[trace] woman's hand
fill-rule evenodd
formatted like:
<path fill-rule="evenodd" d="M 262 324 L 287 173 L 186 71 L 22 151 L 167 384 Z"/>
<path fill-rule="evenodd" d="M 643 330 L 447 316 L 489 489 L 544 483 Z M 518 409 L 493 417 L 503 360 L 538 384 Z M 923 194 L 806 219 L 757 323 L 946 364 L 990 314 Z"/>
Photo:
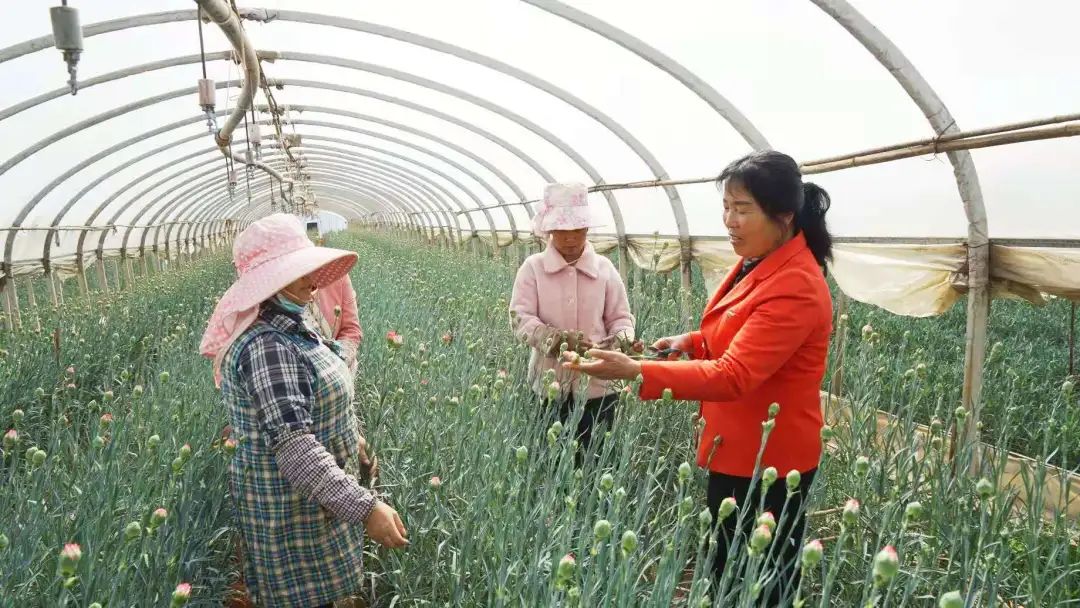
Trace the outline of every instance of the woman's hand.
<path fill-rule="evenodd" d="M 593 348 L 594 344 L 583 336 L 579 339 L 579 332 L 575 331 L 564 331 L 553 328 L 550 328 L 547 333 L 547 339 L 551 340 L 547 352 L 548 356 L 556 357 L 559 355 L 561 344 L 565 342 L 567 345 L 567 351 L 575 352 L 579 352 Z"/>
<path fill-rule="evenodd" d="M 672 349 L 680 352 L 670 352 L 667 356 L 667 360 L 678 360 L 682 353 L 693 353 L 693 345 L 689 334 L 678 335 L 662 338 L 653 343 L 651 348 L 655 351 L 662 351 Z"/>
<path fill-rule="evenodd" d="M 377 543 L 388 548 L 398 548 L 409 544 L 406 530 L 396 510 L 382 502 L 376 502 L 375 506 L 364 523 L 367 536 Z"/>
<path fill-rule="evenodd" d="M 574 353 L 568 353 L 564 355 L 563 368 L 579 372 L 601 380 L 634 380 L 641 372 L 641 363 L 620 352 L 593 349 L 586 352 L 591 359 L 583 359 L 576 357 Z"/>

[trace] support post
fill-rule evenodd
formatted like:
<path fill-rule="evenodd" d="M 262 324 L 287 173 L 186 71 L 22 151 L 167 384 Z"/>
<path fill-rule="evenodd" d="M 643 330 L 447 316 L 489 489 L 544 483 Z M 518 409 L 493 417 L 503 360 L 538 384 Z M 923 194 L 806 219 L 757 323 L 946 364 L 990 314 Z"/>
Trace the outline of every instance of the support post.
<path fill-rule="evenodd" d="M 27 290 L 28 300 L 28 304 L 30 308 L 36 310 L 37 306 L 33 280 L 32 277 L 27 276 L 24 281 Z"/>
<path fill-rule="evenodd" d="M 987 330 L 990 307 L 989 273 L 990 263 L 990 246 L 987 242 L 980 246 L 968 248 L 969 280 L 963 389 L 961 403 L 967 412 L 959 442 L 954 441 L 952 447 L 954 463 L 966 446 L 972 446 L 972 458 L 968 468 L 968 474 L 979 475 L 981 456 L 978 449 L 981 406 L 981 392 L 983 380 L 983 366 L 986 352 Z"/>
<path fill-rule="evenodd" d="M 681 296 L 682 314 L 683 326 L 690 327 L 691 311 L 692 287 L 692 251 L 690 238 L 680 239 L 680 254 Z"/>
<path fill-rule="evenodd" d="M 625 284 L 630 269 L 629 260 L 629 247 L 628 238 L 624 235 L 620 235 L 617 237 L 618 261 L 618 271 L 622 280 Z"/>
<path fill-rule="evenodd" d="M 48 268 L 45 273 L 44 277 L 48 285 L 52 304 L 55 309 L 59 304 L 55 275 L 52 269 Z"/>
<path fill-rule="evenodd" d="M 109 294 L 109 287 L 107 273 L 105 266 L 105 260 L 102 256 L 100 250 L 97 255 L 97 260 L 98 274 L 100 283 L 99 288 L 103 294 Z"/>
<path fill-rule="evenodd" d="M 9 283 L 11 282 L 9 277 L 0 278 L 0 292 L 2 292 L 4 309 L 4 327 L 9 331 L 14 331 L 14 325 L 12 319 L 12 312 L 10 296 L 10 289 L 7 288 Z"/>
<path fill-rule="evenodd" d="M 12 326 L 17 329 L 21 327 L 21 319 L 17 286 L 17 283 L 13 275 L 8 282 L 9 287 L 8 292 L 8 296 L 10 300 L 10 318 L 12 321 Z"/>

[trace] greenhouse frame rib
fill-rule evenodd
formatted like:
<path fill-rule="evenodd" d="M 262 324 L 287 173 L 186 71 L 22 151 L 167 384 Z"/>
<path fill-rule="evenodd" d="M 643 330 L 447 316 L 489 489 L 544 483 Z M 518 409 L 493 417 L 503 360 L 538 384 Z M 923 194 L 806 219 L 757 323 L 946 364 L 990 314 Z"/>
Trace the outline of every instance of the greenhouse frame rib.
<path fill-rule="evenodd" d="M 533 213 L 520 186 L 493 162 L 444 137 L 388 119 L 328 106 L 295 106 L 290 109 L 357 119 L 414 135 L 447 149 L 490 172 L 520 200 L 506 200 L 492 182 L 447 154 L 378 132 L 324 120 L 286 119 L 285 124 L 331 129 L 404 146 L 454 168 L 476 183 L 477 188 L 409 155 L 396 154 L 388 148 L 304 133 L 303 139 L 345 145 L 392 157 L 403 164 L 327 146 L 306 144 L 281 148 L 312 151 L 307 166 L 318 171 L 317 195 L 329 199 L 345 192 L 366 201 L 353 207 L 338 199 L 334 205 L 370 222 L 389 218 L 391 224 L 435 236 L 435 229 L 457 232 L 456 244 L 479 235 L 472 213 L 483 214 L 495 250 L 499 250 L 500 235 L 490 209 L 502 209 L 510 226 L 511 243 L 520 232 L 509 205 L 521 205 L 531 219 Z M 613 219 L 624 273 L 629 240 L 615 186 L 606 186 L 600 171 L 563 139 L 518 113 L 449 85 L 391 68 L 345 58 L 288 51 L 255 51 L 240 26 L 241 19 L 265 23 L 289 21 L 383 37 L 451 56 L 513 78 L 561 102 L 604 127 L 641 160 L 665 194 L 675 219 L 683 288 L 690 287 L 691 238 L 682 199 L 661 162 L 635 135 L 600 109 L 546 80 L 495 58 L 417 34 L 363 21 L 297 11 L 244 8 L 234 15 L 223 1 L 200 0 L 199 4 L 226 33 L 235 51 L 207 54 L 208 61 L 239 57 L 247 76 L 243 81 L 218 83 L 217 88 L 242 87 L 241 104 L 227 115 L 225 126 L 215 137 L 217 149 L 234 159 L 265 171 L 291 192 L 295 168 L 275 157 L 276 164 L 245 158 L 226 150 L 233 131 L 249 110 L 259 84 L 260 61 L 302 61 L 377 74 L 449 95 L 516 123 L 555 147 L 599 186 Z M 204 179 L 167 200 L 164 194 L 134 208 L 154 188 L 147 188 L 113 212 L 107 225 L 113 225 L 127 209 L 138 208 L 136 218 L 125 229 L 119 254 L 127 256 L 129 240 L 144 214 L 155 232 L 149 249 L 169 251 L 173 236 L 185 248 L 214 235 L 215 225 L 232 222 L 233 233 L 273 205 L 273 185 L 233 200 L 212 168 L 194 176 L 191 172 L 213 164 L 205 161 L 158 181 Z M 966 441 L 976 441 L 990 299 L 990 241 L 986 211 L 974 162 L 968 150 L 947 150 L 967 222 L 966 265 L 968 303 L 962 404 L 970 411 L 964 432 Z M 555 0 L 525 0 L 530 6 L 569 22 L 640 57 L 703 100 L 754 149 L 769 148 L 767 140 L 746 115 L 703 80 L 660 51 L 621 29 Z M 888 71 L 926 118 L 937 137 L 960 134 L 959 126 L 936 92 L 889 38 L 844 0 L 810 0 L 842 27 Z M 418 111 L 475 133 L 518 158 L 548 181 L 555 181 L 550 171 L 510 142 L 481 127 L 439 110 L 379 92 L 314 80 L 268 79 L 267 86 L 315 88 L 362 96 Z M 14 245 L 24 222 L 42 199 L 73 176 L 126 147 L 134 138 L 100 151 L 58 176 L 22 207 L 6 234 L 1 287 L 15 275 Z M 0 165 L 0 175 L 51 144 L 98 123 L 194 92 L 190 87 L 149 97 L 121 106 L 50 135 Z M 51 220 L 39 267 L 48 275 L 52 270 L 51 247 L 66 216 L 90 190 L 125 168 L 170 149 L 164 145 L 100 176 L 79 192 Z M 190 10 L 134 16 L 85 26 L 85 37 L 136 28 L 198 19 L 198 11 Z M 82 88 L 200 61 L 200 55 L 188 55 L 119 70 L 81 83 Z M 164 169 L 165 165 L 132 181 L 94 209 L 78 242 L 76 261 L 81 275 L 89 226 L 123 193 Z M 0 63 L 52 46 L 52 36 L 45 36 L 0 50 Z M 57 89 L 0 111 L 0 120 L 62 96 L 67 89 Z M 146 132 L 139 138 L 159 134 L 203 120 L 201 116 Z M 103 261 L 108 232 L 100 231 L 94 256 Z M 140 256 L 147 252 L 150 228 L 143 228 L 138 244 Z M 441 184 L 447 183 L 464 193 L 471 207 Z M 463 214 L 468 225 L 468 238 L 459 224 Z M 178 140 L 173 145 L 194 140 L 195 136 Z M 192 160 L 206 151 L 184 157 Z"/>

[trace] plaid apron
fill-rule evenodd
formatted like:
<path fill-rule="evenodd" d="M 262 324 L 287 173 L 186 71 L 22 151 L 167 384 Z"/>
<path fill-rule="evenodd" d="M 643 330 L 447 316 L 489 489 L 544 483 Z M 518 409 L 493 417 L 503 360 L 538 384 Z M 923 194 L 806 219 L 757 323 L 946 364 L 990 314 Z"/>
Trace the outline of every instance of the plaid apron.
<path fill-rule="evenodd" d="M 346 472 L 356 475 L 359 433 L 352 402 L 354 391 L 352 376 L 343 360 L 323 344 L 307 341 L 301 336 L 283 332 L 262 321 L 258 321 L 230 347 L 223 364 L 222 392 L 234 431 L 244 436 L 230 464 L 230 482 L 238 526 L 244 545 L 246 586 L 255 603 L 266 608 L 278 606 L 317 606 L 358 593 L 362 585 L 363 528 L 335 518 L 314 500 L 301 497 L 279 473 L 273 452 L 265 445 L 258 429 L 258 411 L 242 387 L 238 372 L 238 353 L 258 334 L 277 331 L 294 345 L 311 373 L 315 399 L 310 430 Z"/>

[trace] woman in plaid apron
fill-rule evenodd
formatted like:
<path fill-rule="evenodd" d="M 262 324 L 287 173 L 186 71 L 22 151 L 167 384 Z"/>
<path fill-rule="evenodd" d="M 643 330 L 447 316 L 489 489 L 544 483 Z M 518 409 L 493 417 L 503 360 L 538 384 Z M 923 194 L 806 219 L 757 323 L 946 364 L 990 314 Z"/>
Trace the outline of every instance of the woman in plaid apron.
<path fill-rule="evenodd" d="M 316 289 L 343 277 L 356 261 L 356 253 L 313 246 L 294 217 L 278 213 L 255 222 L 239 235 L 234 246 L 234 261 L 240 277 L 222 298 L 210 320 L 200 350 L 214 361 L 214 372 L 235 432 L 242 438 L 229 469 L 238 527 L 244 546 L 246 583 L 251 597 L 259 606 L 325 606 L 359 592 L 362 582 L 362 558 L 364 533 L 383 546 L 399 547 L 408 543 L 399 515 L 354 478 L 361 439 L 352 407 L 353 378 L 337 344 L 324 339 L 304 318 L 304 306 L 313 301 Z"/>

